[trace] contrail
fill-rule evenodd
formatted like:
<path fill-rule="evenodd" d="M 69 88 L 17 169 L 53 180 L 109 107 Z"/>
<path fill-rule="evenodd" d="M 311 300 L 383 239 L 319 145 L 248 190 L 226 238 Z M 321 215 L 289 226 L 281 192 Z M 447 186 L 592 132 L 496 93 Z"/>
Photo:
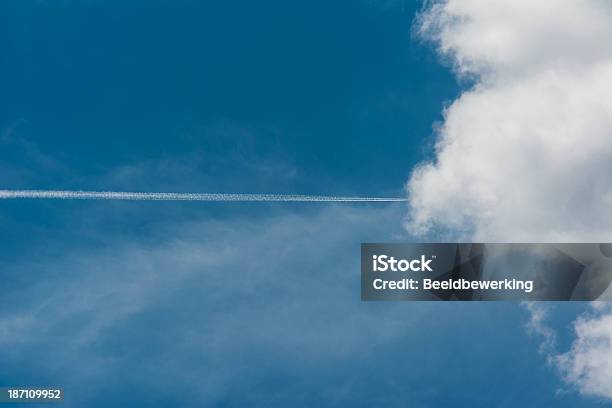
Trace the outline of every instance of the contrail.
<path fill-rule="evenodd" d="M 174 193 L 152 192 L 127 192 L 105 191 L 81 191 L 59 190 L 0 190 L 0 199 L 57 199 L 68 200 L 72 199 L 89 200 L 118 200 L 141 201 L 198 201 L 221 202 L 405 202 L 408 198 L 394 197 L 350 197 L 315 195 L 293 195 L 271 194 L 234 194 L 212 193 Z"/>

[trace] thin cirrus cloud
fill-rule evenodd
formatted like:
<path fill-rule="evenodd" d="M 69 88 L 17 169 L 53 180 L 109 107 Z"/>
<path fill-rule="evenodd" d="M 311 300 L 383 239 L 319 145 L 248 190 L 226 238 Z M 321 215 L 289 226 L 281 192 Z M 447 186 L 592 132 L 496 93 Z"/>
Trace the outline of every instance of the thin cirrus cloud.
<path fill-rule="evenodd" d="M 143 399 L 139 393 L 105 392 L 107 386 L 120 390 L 127 384 L 155 388 L 154 399 L 167 394 L 173 405 L 190 406 L 234 404 L 258 405 L 267 392 L 274 392 L 273 406 L 308 406 L 320 398 L 337 403 L 370 406 L 369 398 L 392 406 L 414 392 L 407 388 L 404 394 L 387 393 L 384 388 L 361 385 L 373 383 L 368 371 L 359 372 L 361 360 L 353 358 L 356 354 L 375 360 L 371 365 L 379 367 L 381 356 L 372 345 L 374 336 L 381 343 L 406 341 L 415 325 L 427 326 L 427 314 L 414 313 L 408 317 L 402 306 L 386 307 L 382 317 L 380 307 L 359 302 L 358 258 L 353 255 L 365 237 L 387 237 L 392 229 L 403 235 L 395 221 L 403 209 L 396 205 L 368 209 L 330 205 L 312 214 L 278 212 L 258 219 L 244 218 L 228 222 L 205 218 L 196 222 L 165 224 L 154 236 L 137 240 L 107 233 L 108 245 L 94 251 L 75 246 L 66 251 L 64 242 L 50 242 L 51 255 L 26 258 L 5 268 L 5 294 L 0 301 L 0 346 L 11 351 L 0 355 L 3 372 L 14 373 L 23 368 L 40 383 L 55 382 L 66 388 L 68 406 L 93 406 L 101 398 L 106 406 L 128 406 L 131 398 Z M 337 393 L 338 370 L 348 370 L 361 391 L 353 397 Z M 408 365 L 399 364 L 404 376 L 412 374 Z M 311 380 L 282 382 L 293 375 Z M 317 389 L 317 396 L 310 397 L 311 386 Z M 53 359 L 43 358 L 53 349 Z"/>
<path fill-rule="evenodd" d="M 429 3 L 417 19 L 416 30 L 421 36 L 435 44 L 440 54 L 451 62 L 459 78 L 466 79 L 473 84 L 445 109 L 443 122 L 438 130 L 434 160 L 420 165 L 414 170 L 407 184 L 410 208 L 406 227 L 416 235 L 444 231 L 454 238 L 494 241 L 595 241 L 606 242 L 612 239 L 612 49 L 612 5 L 599 0 L 489 1 L 450 0 Z M 552 351 L 554 336 L 538 306 L 529 306 L 532 318 L 529 328 L 544 339 L 546 353 L 568 382 L 585 394 L 612 399 L 612 310 L 601 308 L 574 321 L 576 336 L 570 351 L 563 353 Z"/>

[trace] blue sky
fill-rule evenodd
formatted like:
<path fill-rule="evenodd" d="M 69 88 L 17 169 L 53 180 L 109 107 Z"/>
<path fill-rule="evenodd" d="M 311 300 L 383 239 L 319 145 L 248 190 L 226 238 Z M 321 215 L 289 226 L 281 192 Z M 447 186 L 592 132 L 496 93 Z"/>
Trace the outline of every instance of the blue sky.
<path fill-rule="evenodd" d="M 525 312 L 515 304 L 362 303 L 359 299 L 359 243 L 415 240 L 403 229 L 404 205 L 252 204 L 63 202 L 0 202 L 0 274 L 4 288 L 0 303 L 0 384 L 65 386 L 68 406 L 417 406 L 601 406 L 601 400 L 583 398 L 566 388 L 538 351 L 538 341 L 525 332 Z M 432 155 L 433 129 L 446 105 L 463 89 L 430 46 L 412 37 L 412 21 L 421 3 L 405 1 L 312 1 L 304 3 L 215 1 L 5 1 L 0 1 L 0 180 L 3 188 L 282 193 L 399 196 L 414 165 Z M 562 306 L 554 317 L 556 326 L 569 327 L 572 317 L 585 307 L 579 304 Z"/>

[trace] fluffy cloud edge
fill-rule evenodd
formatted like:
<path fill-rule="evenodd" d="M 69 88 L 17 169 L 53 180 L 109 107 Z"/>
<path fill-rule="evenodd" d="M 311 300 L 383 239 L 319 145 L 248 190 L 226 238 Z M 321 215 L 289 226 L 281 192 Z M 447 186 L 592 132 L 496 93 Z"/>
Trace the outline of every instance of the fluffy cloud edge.
<path fill-rule="evenodd" d="M 435 45 L 439 55 L 451 63 L 459 79 L 470 78 L 469 87 L 443 111 L 443 123 L 438 127 L 434 158 L 417 166 L 406 184 L 410 205 L 405 227 L 418 237 L 433 234 L 451 239 L 496 242 L 609 242 L 612 237 L 612 171 L 612 94 L 608 91 L 612 85 L 612 50 L 603 39 L 612 38 L 612 7 L 605 2 L 590 0 L 579 2 L 554 0 L 530 1 L 505 1 L 447 0 L 426 2 L 415 23 L 416 34 Z M 530 316 L 525 328 L 542 339 L 540 350 L 568 384 L 574 385 L 581 394 L 612 399 L 612 308 L 595 303 L 589 312 L 578 317 L 573 324 L 575 337 L 570 349 L 565 353 L 556 352 L 557 334 L 546 322 L 551 309 L 543 304 L 525 303 Z"/>

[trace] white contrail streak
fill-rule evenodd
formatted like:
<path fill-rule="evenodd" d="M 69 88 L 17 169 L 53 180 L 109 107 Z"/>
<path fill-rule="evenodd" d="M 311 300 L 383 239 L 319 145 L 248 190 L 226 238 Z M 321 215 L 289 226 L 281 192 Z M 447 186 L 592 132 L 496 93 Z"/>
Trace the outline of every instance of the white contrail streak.
<path fill-rule="evenodd" d="M 59 199 L 68 200 L 72 199 L 91 200 L 120 200 L 143 201 L 200 201 L 233 202 L 405 202 L 408 198 L 392 197 L 352 197 L 309 195 L 254 194 L 233 194 L 211 193 L 170 193 L 146 192 L 87 191 L 45 190 L 0 190 L 0 199 Z"/>

